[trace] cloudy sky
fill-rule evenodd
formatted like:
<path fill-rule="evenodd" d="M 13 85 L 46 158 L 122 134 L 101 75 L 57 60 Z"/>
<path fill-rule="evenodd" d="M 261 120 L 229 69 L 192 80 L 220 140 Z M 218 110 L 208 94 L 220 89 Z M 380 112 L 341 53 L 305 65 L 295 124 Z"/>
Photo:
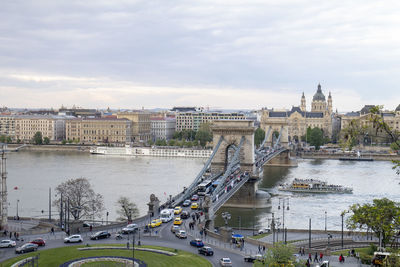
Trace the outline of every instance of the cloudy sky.
<path fill-rule="evenodd" d="M 218 108 L 254 109 L 264 107 L 287 108 L 300 104 L 300 95 L 304 91 L 309 105 L 320 81 L 326 97 L 331 90 L 335 107 L 340 111 L 359 110 L 364 104 L 381 104 L 393 110 L 400 102 L 400 1 L 340 0 L 335 1 L 305 0 L 192 1 L 160 0 L 129 1 L 125 0 L 57 1 L 2 0 L 0 11 L 0 106 L 17 107 L 43 107 L 78 106 L 96 108 L 145 108 L 181 106 L 200 106 Z"/>

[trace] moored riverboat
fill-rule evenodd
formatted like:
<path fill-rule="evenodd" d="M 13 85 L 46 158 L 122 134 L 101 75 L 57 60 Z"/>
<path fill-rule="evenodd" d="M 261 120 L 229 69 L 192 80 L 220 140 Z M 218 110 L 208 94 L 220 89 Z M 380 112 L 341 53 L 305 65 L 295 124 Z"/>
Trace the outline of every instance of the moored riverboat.
<path fill-rule="evenodd" d="M 283 191 L 291 192 L 306 193 L 332 193 L 347 194 L 351 194 L 354 190 L 350 187 L 345 187 L 341 185 L 337 185 L 329 184 L 325 181 L 314 179 L 300 179 L 296 178 L 289 184 L 283 184 L 278 187 L 278 190 Z"/>

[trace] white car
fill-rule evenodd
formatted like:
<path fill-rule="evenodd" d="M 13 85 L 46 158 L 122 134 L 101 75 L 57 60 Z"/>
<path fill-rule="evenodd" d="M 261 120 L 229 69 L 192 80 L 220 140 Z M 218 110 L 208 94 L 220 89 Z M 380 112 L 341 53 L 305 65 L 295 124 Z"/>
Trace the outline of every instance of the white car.
<path fill-rule="evenodd" d="M 220 266 L 232 266 L 232 260 L 231 262 L 230 258 L 221 258 L 220 261 Z"/>
<path fill-rule="evenodd" d="M 0 242 L 0 247 L 2 248 L 7 247 L 11 248 L 9 247 L 14 247 L 16 246 L 16 242 L 12 240 L 3 240 L 1 241 Z"/>
<path fill-rule="evenodd" d="M 82 235 L 71 235 L 71 236 L 64 238 L 64 243 L 74 243 L 83 242 L 83 240 L 81 236 Z"/>
<path fill-rule="evenodd" d="M 122 233 L 125 234 L 127 234 L 135 232 L 137 229 L 138 231 L 138 225 L 136 224 L 128 224 L 127 226 L 122 229 Z"/>

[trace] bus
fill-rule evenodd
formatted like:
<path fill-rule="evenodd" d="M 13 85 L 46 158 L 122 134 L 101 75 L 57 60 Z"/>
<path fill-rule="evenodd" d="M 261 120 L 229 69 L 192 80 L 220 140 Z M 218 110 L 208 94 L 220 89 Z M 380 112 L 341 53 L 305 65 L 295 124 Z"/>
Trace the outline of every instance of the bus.
<path fill-rule="evenodd" d="M 203 196 L 207 194 L 205 193 L 208 193 L 209 189 L 210 188 L 212 184 L 212 180 L 206 180 L 204 181 L 197 186 L 197 193 L 199 196 Z"/>

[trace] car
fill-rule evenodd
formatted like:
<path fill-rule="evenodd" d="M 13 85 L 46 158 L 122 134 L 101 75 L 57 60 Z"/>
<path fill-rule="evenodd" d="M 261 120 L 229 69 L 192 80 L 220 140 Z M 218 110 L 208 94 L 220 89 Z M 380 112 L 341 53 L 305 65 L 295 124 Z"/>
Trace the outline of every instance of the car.
<path fill-rule="evenodd" d="M 161 219 L 155 219 L 153 220 L 152 220 L 150 224 L 148 224 L 149 227 L 154 228 L 160 226 L 162 223 Z"/>
<path fill-rule="evenodd" d="M 173 224 L 176 225 L 181 225 L 182 223 L 182 219 L 180 217 L 176 217 L 178 218 L 175 218 Z"/>
<path fill-rule="evenodd" d="M 133 233 L 138 230 L 138 225 L 136 224 L 128 224 L 126 227 L 122 228 L 122 234 L 128 234 Z"/>
<path fill-rule="evenodd" d="M 198 209 L 198 203 L 197 202 L 193 202 L 191 205 L 191 209 Z"/>
<path fill-rule="evenodd" d="M 258 234 L 270 233 L 271 230 L 268 228 L 263 228 L 264 229 L 260 229 L 258 232 Z"/>
<path fill-rule="evenodd" d="M 213 256 L 214 254 L 214 253 L 211 247 L 205 246 L 203 247 L 198 250 L 199 254 L 202 254 L 206 256 Z"/>
<path fill-rule="evenodd" d="M 183 211 L 180 216 L 181 219 L 186 219 L 190 218 L 190 215 L 188 211 Z"/>
<path fill-rule="evenodd" d="M 186 231 L 182 230 L 178 230 L 180 231 L 177 231 L 175 235 L 177 235 L 175 236 L 181 239 L 186 239 L 187 237 Z"/>
<path fill-rule="evenodd" d="M 171 228 L 171 232 L 175 234 L 177 231 L 181 230 L 179 226 L 175 225 L 172 225 Z"/>
<path fill-rule="evenodd" d="M 23 245 L 17 248 L 16 248 L 15 252 L 18 254 L 29 252 L 36 251 L 38 247 L 38 245 L 36 244 L 31 243 L 27 243 Z"/>
<path fill-rule="evenodd" d="M 82 235 L 71 235 L 71 236 L 64 238 L 64 243 L 74 243 L 83 242 L 83 240 L 81 236 Z"/>
<path fill-rule="evenodd" d="M 191 240 L 190 243 L 191 246 L 199 247 L 203 247 L 204 245 L 203 241 L 200 239 L 193 239 L 195 240 Z"/>
<path fill-rule="evenodd" d="M 255 255 L 249 255 L 244 257 L 244 261 L 247 262 L 253 262 L 257 260 L 260 261 L 264 262 L 264 258 L 263 255 L 259 254 Z"/>
<path fill-rule="evenodd" d="M 199 200 L 199 196 L 195 194 L 195 196 L 194 194 L 191 198 L 192 201 L 198 201 Z"/>
<path fill-rule="evenodd" d="M 175 215 L 179 215 L 182 211 L 182 208 L 179 206 L 178 206 L 174 208 L 174 213 Z"/>
<path fill-rule="evenodd" d="M 219 262 L 220 262 L 220 266 L 232 266 L 232 260 L 231 262 L 230 258 L 221 258 Z"/>
<path fill-rule="evenodd" d="M 105 239 L 110 237 L 112 235 L 109 232 L 105 231 L 100 231 L 98 232 L 94 233 L 96 234 L 91 235 L 90 239 L 92 240 Z"/>
<path fill-rule="evenodd" d="M 37 244 L 39 246 L 45 246 L 45 241 L 41 238 L 37 238 L 31 241 L 30 242 L 30 243 Z"/>
<path fill-rule="evenodd" d="M 6 239 L 7 240 L 1 240 L 0 243 L 0 248 L 3 248 L 7 247 L 9 248 L 14 247 L 16 246 L 16 242 L 15 241 Z"/>
<path fill-rule="evenodd" d="M 182 205 L 182 206 L 186 207 L 190 206 L 191 202 L 191 201 L 192 200 L 188 199 L 184 201 Z"/>

